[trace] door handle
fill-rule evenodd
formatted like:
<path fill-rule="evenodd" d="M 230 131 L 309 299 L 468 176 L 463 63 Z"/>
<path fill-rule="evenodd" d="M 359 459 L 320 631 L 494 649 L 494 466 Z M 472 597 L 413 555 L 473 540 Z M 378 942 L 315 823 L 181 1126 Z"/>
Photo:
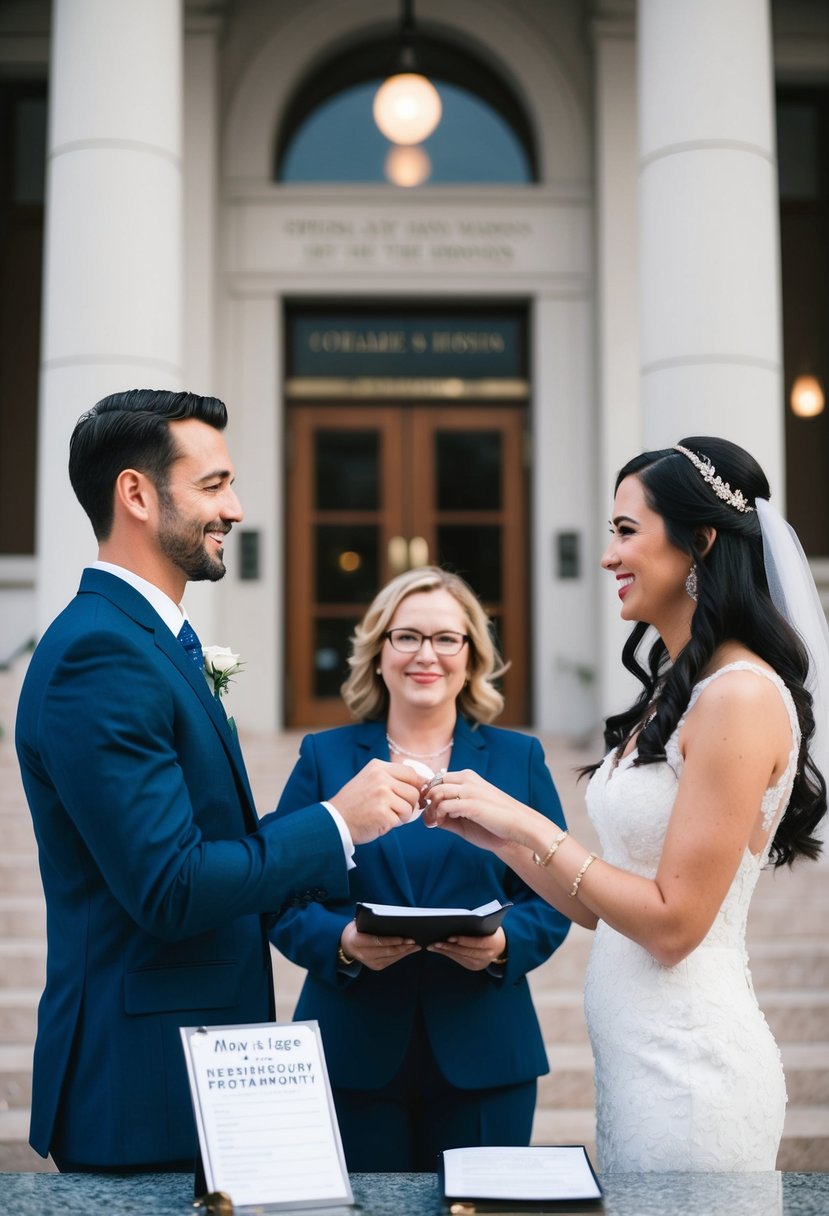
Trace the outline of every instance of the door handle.
<path fill-rule="evenodd" d="M 429 561 L 429 548 L 425 537 L 417 536 L 411 539 L 408 546 L 408 562 L 410 570 L 428 565 Z"/>
<path fill-rule="evenodd" d="M 389 540 L 387 552 L 388 563 L 391 574 L 394 578 L 408 569 L 408 559 L 409 547 L 405 538 L 401 536 L 393 536 Z"/>
<path fill-rule="evenodd" d="M 429 564 L 429 550 L 428 543 L 424 537 L 417 536 L 408 541 L 402 536 L 392 536 L 389 541 L 387 551 L 388 564 L 392 577 L 396 576 L 408 570 L 422 567 Z"/>

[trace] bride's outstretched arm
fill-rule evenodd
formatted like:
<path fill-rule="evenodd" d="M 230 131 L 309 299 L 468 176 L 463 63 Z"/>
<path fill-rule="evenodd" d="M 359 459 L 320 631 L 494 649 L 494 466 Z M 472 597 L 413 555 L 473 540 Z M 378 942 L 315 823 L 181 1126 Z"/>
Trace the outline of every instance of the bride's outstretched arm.
<path fill-rule="evenodd" d="M 734 672 L 717 680 L 700 696 L 680 736 L 685 760 L 655 879 L 645 878 L 596 859 L 570 834 L 555 845 L 557 835 L 547 820 L 469 771 L 449 774 L 435 791 L 425 821 L 455 827 L 471 842 L 493 849 L 537 892 L 578 923 L 594 928 L 598 918 L 640 944 L 665 966 L 680 962 L 702 941 L 713 922 L 749 843 L 755 848 L 759 811 L 765 789 L 782 774 L 792 744 L 786 710 L 774 685 L 749 673 Z"/>
<path fill-rule="evenodd" d="M 533 862 L 533 850 L 540 849 L 541 860 L 547 853 L 551 843 L 561 837 L 566 840 L 569 836 L 540 813 L 511 797 L 471 770 L 447 773 L 442 786 L 428 792 L 431 805 L 423 812 L 424 823 L 450 830 L 477 846 L 494 852 L 538 894 L 571 920 L 589 929 L 595 929 L 597 918 L 586 906 L 567 896 L 550 870 Z"/>

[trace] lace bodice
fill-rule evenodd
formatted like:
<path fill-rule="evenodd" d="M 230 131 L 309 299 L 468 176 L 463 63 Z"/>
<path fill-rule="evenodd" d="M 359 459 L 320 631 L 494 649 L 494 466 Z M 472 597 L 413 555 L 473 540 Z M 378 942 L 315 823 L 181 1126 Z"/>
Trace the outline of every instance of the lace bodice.
<path fill-rule="evenodd" d="M 614 752 L 608 755 L 589 783 L 586 806 L 600 838 L 604 860 L 646 877 L 654 877 L 658 868 L 662 847 L 684 761 L 680 747 L 680 733 L 687 717 L 705 688 L 730 671 L 751 670 L 777 686 L 786 707 L 792 732 L 792 745 L 785 770 L 777 782 L 766 790 L 759 810 L 763 829 L 767 834 L 765 847 L 757 856 L 746 849 L 734 880 L 704 943 L 741 945 L 745 930 L 749 902 L 760 872 L 767 861 L 776 825 L 787 804 L 795 774 L 801 736 L 795 707 L 789 689 L 775 672 L 743 660 L 724 666 L 694 687 L 686 710 L 666 744 L 667 763 L 635 766 L 636 750 L 617 761 Z"/>
<path fill-rule="evenodd" d="M 745 933 L 751 897 L 768 855 L 776 826 L 790 796 L 801 739 L 790 691 L 776 674 L 745 660 L 725 666 L 695 686 L 684 716 L 666 744 L 666 762 L 636 766 L 635 751 L 617 761 L 611 753 L 592 777 L 587 794 L 588 811 L 600 837 L 603 858 L 610 863 L 645 877 L 656 876 L 684 762 L 680 746 L 682 726 L 705 688 L 732 670 L 751 670 L 777 686 L 788 713 L 793 740 L 784 773 L 765 793 L 757 816 L 766 834 L 763 850 L 754 855 L 747 847 L 727 894 L 704 941 L 682 962 L 672 967 L 662 966 L 643 948 L 599 921 L 588 967 L 585 990 L 585 1009 L 596 1061 L 597 1124 L 600 1165 L 603 1170 L 773 1169 L 785 1108 L 785 1091 L 779 1054 L 754 996 L 745 948 Z"/>

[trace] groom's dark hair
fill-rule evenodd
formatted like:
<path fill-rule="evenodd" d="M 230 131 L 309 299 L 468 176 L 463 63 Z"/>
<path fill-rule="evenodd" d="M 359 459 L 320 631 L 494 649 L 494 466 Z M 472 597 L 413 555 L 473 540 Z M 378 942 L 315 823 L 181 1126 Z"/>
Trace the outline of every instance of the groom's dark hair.
<path fill-rule="evenodd" d="M 108 539 L 113 523 L 115 481 L 124 469 L 133 468 L 148 475 L 161 495 L 166 494 L 170 468 L 178 453 L 169 426 L 170 422 L 195 418 L 222 431 L 227 423 L 227 409 L 219 399 L 181 391 L 134 389 L 107 396 L 83 414 L 76 424 L 70 441 L 69 476 L 77 498 L 90 519 L 96 537 L 99 541 Z"/>

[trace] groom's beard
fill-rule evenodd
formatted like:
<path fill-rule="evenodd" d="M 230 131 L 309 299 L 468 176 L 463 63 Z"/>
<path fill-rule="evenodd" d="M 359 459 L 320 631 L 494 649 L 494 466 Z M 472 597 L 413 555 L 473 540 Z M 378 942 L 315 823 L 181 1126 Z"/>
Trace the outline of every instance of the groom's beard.
<path fill-rule="evenodd" d="M 188 581 L 219 581 L 226 572 L 222 551 L 216 549 L 213 541 L 207 537 L 207 532 L 221 532 L 227 535 L 232 525 L 216 519 L 205 525 L 199 521 L 188 521 L 177 511 L 169 496 L 162 494 L 160 498 L 160 518 L 158 540 L 163 554 L 184 573 Z"/>

